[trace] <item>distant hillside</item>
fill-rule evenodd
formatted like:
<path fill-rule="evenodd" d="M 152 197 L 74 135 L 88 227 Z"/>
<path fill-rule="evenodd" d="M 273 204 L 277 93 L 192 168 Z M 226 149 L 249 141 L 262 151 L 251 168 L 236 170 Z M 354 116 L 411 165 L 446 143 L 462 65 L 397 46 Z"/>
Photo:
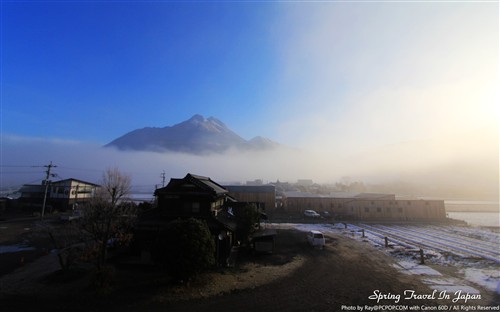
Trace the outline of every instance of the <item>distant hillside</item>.
<path fill-rule="evenodd" d="M 232 148 L 242 150 L 267 150 L 276 148 L 281 145 L 266 138 L 260 137 L 256 137 L 247 141 L 231 130 L 223 123 L 219 120 L 213 117 L 205 118 L 200 115 L 194 115 L 192 118 L 176 125 L 162 128 L 150 127 L 134 130 L 120 137 L 105 145 L 107 147 L 113 147 L 123 150 L 152 151 L 160 152 L 169 151 L 181 152 L 193 154 L 198 154 L 221 153 Z"/>

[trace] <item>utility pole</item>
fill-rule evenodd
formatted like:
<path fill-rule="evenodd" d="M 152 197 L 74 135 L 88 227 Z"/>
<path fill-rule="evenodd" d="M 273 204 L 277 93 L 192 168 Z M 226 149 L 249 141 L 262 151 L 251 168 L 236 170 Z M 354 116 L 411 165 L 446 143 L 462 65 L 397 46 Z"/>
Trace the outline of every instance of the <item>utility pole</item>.
<path fill-rule="evenodd" d="M 44 181 L 45 185 L 45 187 L 44 198 L 42 207 L 41 220 L 43 220 L 45 211 L 47 197 L 48 189 L 50 183 L 49 179 L 50 177 L 54 177 L 56 176 L 55 174 L 51 174 L 51 169 L 58 166 L 52 164 L 52 160 L 48 165 L 43 166 L 48 169 L 44 172 L 46 172 L 46 177 Z"/>

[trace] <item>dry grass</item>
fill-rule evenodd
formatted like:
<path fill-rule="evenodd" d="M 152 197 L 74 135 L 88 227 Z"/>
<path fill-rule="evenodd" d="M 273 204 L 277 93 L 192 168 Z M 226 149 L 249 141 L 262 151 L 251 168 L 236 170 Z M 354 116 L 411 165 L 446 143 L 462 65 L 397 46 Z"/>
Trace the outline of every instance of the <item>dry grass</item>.
<path fill-rule="evenodd" d="M 179 285 L 166 288 L 153 297 L 153 301 L 160 303 L 181 301 L 193 299 L 206 298 L 216 296 L 246 289 L 251 289 L 272 282 L 288 275 L 304 264 L 305 259 L 300 256 L 296 256 L 288 263 L 281 265 L 277 265 L 253 263 L 249 262 L 242 265 L 238 268 L 226 270 L 221 272 L 210 272 L 202 275 L 188 285 Z"/>

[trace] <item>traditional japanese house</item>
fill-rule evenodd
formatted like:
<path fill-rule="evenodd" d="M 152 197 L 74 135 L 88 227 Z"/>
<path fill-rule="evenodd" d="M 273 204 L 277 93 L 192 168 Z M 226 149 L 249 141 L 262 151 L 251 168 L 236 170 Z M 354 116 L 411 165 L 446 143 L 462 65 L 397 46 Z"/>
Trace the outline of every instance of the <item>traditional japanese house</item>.
<path fill-rule="evenodd" d="M 228 259 L 233 244 L 234 232 L 236 228 L 236 223 L 227 212 L 224 208 L 227 201 L 234 201 L 228 194 L 228 190 L 212 180 L 208 177 L 200 176 L 191 174 L 187 174 L 183 179 L 171 179 L 167 186 L 157 189 L 155 192 L 157 203 L 157 208 L 152 209 L 144 213 L 137 226 L 137 235 L 143 242 L 152 241 L 156 237 L 157 233 L 171 221 L 180 218 L 182 219 L 193 218 L 205 220 L 216 243 L 218 263 L 224 263 Z"/>

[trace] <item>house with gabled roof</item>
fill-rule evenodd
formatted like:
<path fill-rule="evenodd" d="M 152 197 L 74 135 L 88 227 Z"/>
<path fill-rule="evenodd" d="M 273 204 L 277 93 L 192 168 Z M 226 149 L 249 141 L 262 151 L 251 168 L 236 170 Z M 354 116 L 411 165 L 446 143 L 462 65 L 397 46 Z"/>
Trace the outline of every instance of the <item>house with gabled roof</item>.
<path fill-rule="evenodd" d="M 158 206 L 162 211 L 162 215 L 176 217 L 198 217 L 206 219 L 217 216 L 222 210 L 224 204 L 228 196 L 228 190 L 212 180 L 208 177 L 201 176 L 188 173 L 183 179 L 171 179 L 168 185 L 155 191 L 155 195 L 157 199 Z"/>
<path fill-rule="evenodd" d="M 212 235 L 216 243 L 218 262 L 224 264 L 230 254 L 231 249 L 234 241 L 234 233 L 236 229 L 236 221 L 224 208 L 228 202 L 232 202 L 235 200 L 229 196 L 228 190 L 208 177 L 195 175 L 188 173 L 183 179 L 173 178 L 171 179 L 167 186 L 157 189 L 154 194 L 157 202 L 157 207 L 148 211 L 144 212 L 136 227 L 136 236 L 141 243 L 143 248 L 148 248 L 147 244 L 155 239 L 160 231 L 171 221 L 177 219 L 181 219 L 194 218 L 206 221 Z"/>

